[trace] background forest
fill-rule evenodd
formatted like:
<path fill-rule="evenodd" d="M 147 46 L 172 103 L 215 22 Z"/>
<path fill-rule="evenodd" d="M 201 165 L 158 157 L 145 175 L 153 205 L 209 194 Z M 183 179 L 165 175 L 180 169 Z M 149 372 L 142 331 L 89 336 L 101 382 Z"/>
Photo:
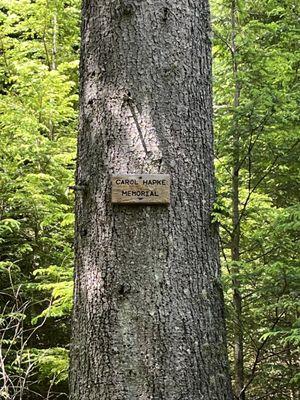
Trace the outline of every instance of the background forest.
<path fill-rule="evenodd" d="M 298 180 L 299 172 L 299 28 L 300 4 L 295 0 L 212 0 L 214 75 L 215 149 L 218 194 L 212 221 L 219 225 L 228 332 L 228 345 L 234 389 L 237 399 L 288 399 L 295 400 L 300 398 L 299 348 L 300 336 L 299 305 L 299 236 L 300 220 Z M 68 353 L 72 301 L 74 194 L 72 189 L 76 157 L 80 0 L 0 0 L 0 111 L 1 115 L 0 166 L 0 399 L 67 399 Z"/>

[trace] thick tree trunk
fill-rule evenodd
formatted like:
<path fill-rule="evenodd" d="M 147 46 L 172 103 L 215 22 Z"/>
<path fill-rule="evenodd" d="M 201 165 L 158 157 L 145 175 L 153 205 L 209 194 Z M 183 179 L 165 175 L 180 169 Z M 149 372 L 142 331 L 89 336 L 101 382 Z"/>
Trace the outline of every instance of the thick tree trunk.
<path fill-rule="evenodd" d="M 167 0 L 117 0 L 85 0 L 83 4 L 83 21 L 81 67 L 81 122 L 78 155 L 76 213 L 76 274 L 70 378 L 71 400 L 209 400 L 232 400 L 227 364 L 222 294 L 219 276 L 219 259 L 216 233 L 211 224 L 210 215 L 214 198 L 212 132 L 210 29 L 208 1 Z M 170 206 L 112 205 L 110 201 L 110 174 L 119 173 L 170 173 L 172 181 Z"/>

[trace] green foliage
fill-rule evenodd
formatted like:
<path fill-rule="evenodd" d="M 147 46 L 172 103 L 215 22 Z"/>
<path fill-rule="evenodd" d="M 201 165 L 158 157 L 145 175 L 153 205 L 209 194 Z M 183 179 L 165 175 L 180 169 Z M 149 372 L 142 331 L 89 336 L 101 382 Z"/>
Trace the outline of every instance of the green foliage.
<path fill-rule="evenodd" d="M 68 186 L 73 184 L 74 165 L 76 149 L 77 111 L 78 99 L 77 80 L 79 37 L 79 1 L 49 0 L 0 0 L 0 109 L 1 116 L 0 167 L 0 259 L 2 326 L 2 345 L 5 356 L 5 370 L 11 381 L 9 387 L 5 389 L 12 400 L 16 394 L 16 374 L 27 380 L 23 388 L 25 397 L 33 390 L 46 398 L 48 389 L 58 384 L 58 390 L 65 391 L 67 364 L 67 350 L 62 347 L 68 345 L 69 327 L 66 323 L 71 308 L 73 257 L 73 193 L 68 190 Z M 18 333 L 12 329 L 13 321 L 17 321 Z M 40 383 L 36 385 L 32 384 L 38 375 Z M 25 374 L 29 364 L 31 374 Z M 36 398 L 31 392 L 30 399 Z"/>
<path fill-rule="evenodd" d="M 53 383 L 58 383 L 66 381 L 68 377 L 68 352 L 65 348 L 61 348 L 57 347 L 43 350 L 37 349 L 32 348 L 27 354 L 31 361 L 34 360 L 39 370 L 39 377 L 40 381 L 44 380 L 48 380 L 50 378 Z"/>
<path fill-rule="evenodd" d="M 234 13 L 236 20 L 232 21 L 232 2 L 213 0 L 214 41 L 215 122 L 217 161 L 218 196 L 214 216 L 220 227 L 224 273 L 224 284 L 227 304 L 229 344 L 230 354 L 233 360 L 234 337 L 236 333 L 236 311 L 233 301 L 233 291 L 237 281 L 242 300 L 242 330 L 244 346 L 244 358 L 246 398 L 292 399 L 297 397 L 297 365 L 299 337 L 299 192 L 297 186 L 299 171 L 297 166 L 299 150 L 299 83 L 297 76 L 299 65 L 298 28 L 299 4 L 293 0 L 277 1 L 237 1 Z M 231 251 L 234 232 L 232 209 L 233 189 L 233 169 L 238 159 L 239 235 L 239 261 L 233 260 Z M 236 94 L 238 102 L 233 102 Z M 233 39 L 236 45 L 234 50 Z"/>

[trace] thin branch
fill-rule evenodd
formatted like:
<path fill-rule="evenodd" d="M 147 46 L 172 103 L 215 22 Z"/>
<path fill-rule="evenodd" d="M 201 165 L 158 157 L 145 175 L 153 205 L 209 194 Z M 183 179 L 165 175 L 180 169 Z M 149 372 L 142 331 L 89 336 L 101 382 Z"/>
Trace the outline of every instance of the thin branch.
<path fill-rule="evenodd" d="M 240 213 L 240 216 L 238 222 L 234 228 L 233 232 L 236 230 L 240 223 L 243 217 L 247 207 L 252 195 L 256 190 L 259 186 L 270 173 L 276 165 L 278 161 L 282 156 L 283 155 L 278 154 L 275 158 L 272 163 L 269 167 L 265 174 L 262 175 L 256 183 L 248 194 L 242 210 Z M 300 142 L 300 140 L 298 140 L 290 147 L 289 152 L 291 152 Z"/>
<path fill-rule="evenodd" d="M 256 375 L 257 368 L 259 363 L 261 362 L 261 358 L 260 356 L 261 352 L 271 337 L 267 336 L 258 348 L 257 350 L 255 359 L 251 370 L 251 374 L 247 384 L 245 384 L 240 394 L 240 395 L 244 394 L 249 386 L 253 381 Z M 283 315 L 284 315 L 285 311 L 282 311 L 278 316 L 272 326 L 270 330 L 273 331 Z"/>
<path fill-rule="evenodd" d="M 249 156 L 257 142 L 265 127 L 265 125 L 268 120 L 274 113 L 274 111 L 270 112 L 272 113 L 267 113 L 261 121 L 256 127 L 252 127 L 250 131 L 250 140 L 247 151 L 240 161 L 239 163 L 239 167 L 238 168 L 240 169 L 245 161 Z M 253 139 L 253 135 L 255 131 L 259 131 L 258 132 L 254 140 Z"/>
<path fill-rule="evenodd" d="M 216 31 L 213 31 L 214 36 L 215 36 L 222 41 L 229 50 L 232 54 L 233 52 L 233 50 L 230 43 L 220 34 Z"/>

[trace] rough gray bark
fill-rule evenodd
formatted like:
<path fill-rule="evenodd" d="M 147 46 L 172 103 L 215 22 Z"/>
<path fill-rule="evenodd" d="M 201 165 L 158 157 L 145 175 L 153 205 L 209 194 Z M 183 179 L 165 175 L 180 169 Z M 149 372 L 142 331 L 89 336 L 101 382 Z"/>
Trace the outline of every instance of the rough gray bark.
<path fill-rule="evenodd" d="M 78 154 L 76 216 L 76 273 L 70 377 L 71 400 L 78 400 L 228 400 L 232 399 L 227 366 L 222 293 L 219 278 L 219 262 L 216 232 L 211 223 L 211 211 L 214 198 L 213 173 L 211 82 L 211 54 L 209 12 L 207 0 L 166 0 L 84 0 L 83 5 L 83 20 L 81 66 L 81 109 Z M 172 179 L 171 206 L 111 205 L 110 200 L 110 174 L 119 173 L 170 173 Z"/>

